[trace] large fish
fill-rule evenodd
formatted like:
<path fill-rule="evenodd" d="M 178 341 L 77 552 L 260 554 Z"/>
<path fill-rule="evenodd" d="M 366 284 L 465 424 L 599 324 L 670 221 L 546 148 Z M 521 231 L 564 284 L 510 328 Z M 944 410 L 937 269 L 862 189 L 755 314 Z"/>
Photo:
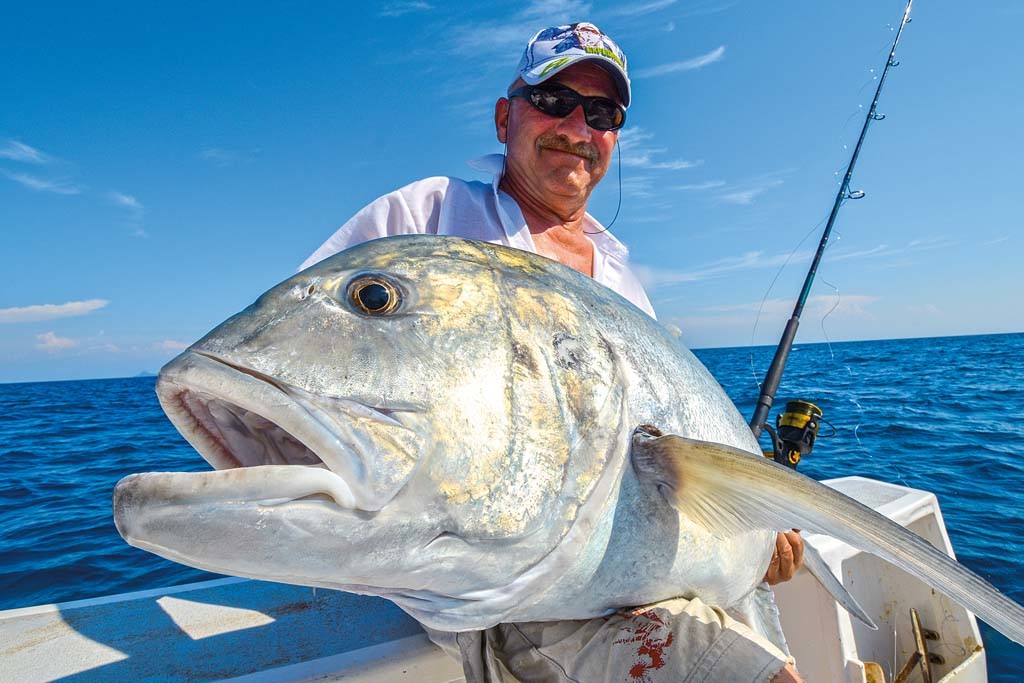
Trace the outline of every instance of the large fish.
<path fill-rule="evenodd" d="M 162 368 L 156 392 L 171 421 L 216 471 L 133 475 L 119 482 L 114 496 L 115 522 L 127 542 L 179 562 L 215 572 L 385 596 L 429 626 L 446 630 L 478 629 L 504 622 L 585 618 L 681 595 L 728 608 L 745 602 L 767 569 L 777 529 L 799 528 L 828 534 L 895 563 L 960 603 L 1015 641 L 1024 644 L 1024 608 L 912 533 L 837 492 L 763 458 L 746 424 L 714 378 L 670 333 L 610 290 L 552 260 L 509 248 L 454 238 L 407 236 L 373 241 L 331 257 L 274 287 Z"/>

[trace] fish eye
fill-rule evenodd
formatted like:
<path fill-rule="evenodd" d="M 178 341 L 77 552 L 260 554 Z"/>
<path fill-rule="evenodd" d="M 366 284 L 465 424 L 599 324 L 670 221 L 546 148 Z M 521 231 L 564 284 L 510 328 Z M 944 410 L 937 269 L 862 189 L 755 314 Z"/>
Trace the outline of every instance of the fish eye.
<path fill-rule="evenodd" d="M 400 297 L 397 288 L 390 282 L 378 276 L 360 276 L 349 285 L 348 295 L 351 302 L 364 313 L 372 315 L 380 315 L 393 312 L 398 306 L 400 302 Z"/>

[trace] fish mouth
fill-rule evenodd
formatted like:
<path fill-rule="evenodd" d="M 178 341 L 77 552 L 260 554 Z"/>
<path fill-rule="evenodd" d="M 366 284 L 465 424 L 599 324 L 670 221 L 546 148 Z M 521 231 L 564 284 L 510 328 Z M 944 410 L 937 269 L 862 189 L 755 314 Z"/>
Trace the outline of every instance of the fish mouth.
<path fill-rule="evenodd" d="M 375 438 L 382 433 L 409 432 L 409 417 L 420 410 L 414 406 L 375 407 L 353 399 L 315 394 L 208 351 L 188 350 L 162 369 L 156 386 L 160 404 L 177 429 L 215 470 L 276 466 L 299 466 L 326 469 L 342 480 L 331 487 L 333 502 L 341 507 L 377 511 L 392 499 L 406 479 L 383 486 L 375 481 L 371 458 L 376 450 Z"/>

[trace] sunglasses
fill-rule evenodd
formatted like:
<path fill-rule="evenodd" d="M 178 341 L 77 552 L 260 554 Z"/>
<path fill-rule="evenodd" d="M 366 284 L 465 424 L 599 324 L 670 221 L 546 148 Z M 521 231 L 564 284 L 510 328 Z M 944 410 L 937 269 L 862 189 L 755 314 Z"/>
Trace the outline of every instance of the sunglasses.
<path fill-rule="evenodd" d="M 559 118 L 565 118 L 579 106 L 583 106 L 585 122 L 593 129 L 604 131 L 618 130 L 624 125 L 626 112 L 624 108 L 611 99 L 597 96 L 584 96 L 565 86 L 556 84 L 532 86 L 527 85 L 510 92 L 509 97 L 522 97 L 538 110 L 547 115 Z"/>

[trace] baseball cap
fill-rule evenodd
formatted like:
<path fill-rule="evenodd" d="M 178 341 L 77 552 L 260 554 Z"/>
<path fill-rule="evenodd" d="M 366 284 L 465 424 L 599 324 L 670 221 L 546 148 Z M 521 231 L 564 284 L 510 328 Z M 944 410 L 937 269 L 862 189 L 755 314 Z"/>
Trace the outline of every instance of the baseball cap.
<path fill-rule="evenodd" d="M 529 41 L 517 68 L 515 76 L 530 85 L 537 85 L 575 63 L 583 61 L 593 61 L 607 70 L 615 80 L 623 106 L 628 107 L 630 103 L 630 82 L 628 77 L 625 54 L 611 39 L 592 23 L 580 22 L 541 30 Z"/>

